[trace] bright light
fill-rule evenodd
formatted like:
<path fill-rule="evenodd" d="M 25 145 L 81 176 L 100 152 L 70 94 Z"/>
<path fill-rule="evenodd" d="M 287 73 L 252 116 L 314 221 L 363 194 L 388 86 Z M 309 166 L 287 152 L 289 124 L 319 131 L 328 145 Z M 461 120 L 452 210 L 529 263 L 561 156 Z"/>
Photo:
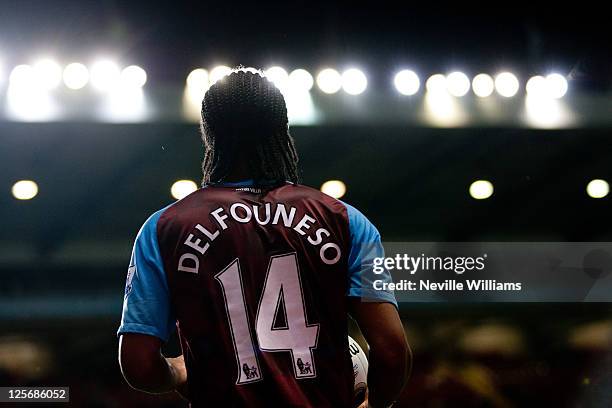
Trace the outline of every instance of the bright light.
<path fill-rule="evenodd" d="M 60 83 L 62 79 L 62 70 L 59 64 L 52 60 L 48 59 L 44 59 L 37 62 L 33 67 L 35 74 L 37 82 L 39 85 L 46 89 L 53 89 L 57 87 Z"/>
<path fill-rule="evenodd" d="M 140 122 L 146 119 L 147 115 L 147 111 L 146 102 L 142 88 L 126 87 L 116 87 L 111 91 L 105 95 L 104 102 L 102 106 L 101 115 L 103 120 L 113 123 L 129 123 Z"/>
<path fill-rule="evenodd" d="M 573 121 L 574 116 L 571 110 L 560 100 L 549 97 L 544 89 L 544 94 L 539 93 L 539 90 L 535 95 L 531 89 L 531 93 L 527 94 L 525 101 L 525 118 L 528 124 L 533 127 L 547 129 L 564 127 L 570 125 Z"/>
<path fill-rule="evenodd" d="M 426 88 L 427 92 L 434 93 L 446 93 L 446 79 L 444 75 L 440 74 L 435 74 L 427 79 L 426 84 Z"/>
<path fill-rule="evenodd" d="M 11 84 L 8 89 L 7 94 L 7 112 L 8 116 L 18 121 L 33 122 L 49 121 L 58 118 L 59 107 L 47 90 L 41 89 L 37 89 L 34 87 L 24 87 L 14 86 Z"/>
<path fill-rule="evenodd" d="M 208 88 L 209 82 L 209 75 L 207 70 L 199 68 L 190 72 L 186 80 L 188 88 L 200 91 L 204 90 L 204 91 Z"/>
<path fill-rule="evenodd" d="M 38 193 L 38 185 L 34 181 L 30 180 L 20 180 L 13 185 L 11 190 L 14 197 L 19 200 L 29 200 L 35 197 Z"/>
<path fill-rule="evenodd" d="M 71 63 L 65 67 L 63 74 L 63 79 L 65 84 L 69 89 L 76 90 L 83 88 L 89 81 L 89 72 L 86 66 L 82 64 L 78 63 Z"/>
<path fill-rule="evenodd" d="M 320 189 L 322 192 L 334 198 L 340 198 L 345 195 L 346 191 L 346 187 L 345 183 L 339 180 L 330 180 L 323 183 Z"/>
<path fill-rule="evenodd" d="M 289 76 L 289 80 L 288 91 L 285 95 L 285 99 L 287 107 L 289 122 L 293 125 L 314 125 L 317 121 L 317 113 L 314 106 L 310 92 L 314 84 L 313 76 L 307 71 L 303 69 L 296 69 Z"/>
<path fill-rule="evenodd" d="M 121 71 L 121 84 L 124 86 L 136 88 L 142 88 L 145 84 L 147 80 L 147 75 L 144 69 L 136 65 L 132 65 L 125 68 Z"/>
<path fill-rule="evenodd" d="M 469 92 L 470 88 L 470 81 L 468 77 L 464 73 L 460 72 L 453 72 L 448 75 L 446 79 L 446 83 L 447 91 L 452 95 L 456 97 L 461 97 L 465 95 Z"/>
<path fill-rule="evenodd" d="M 492 196 L 494 189 L 492 183 L 486 180 L 477 180 L 472 183 L 469 188 L 469 193 L 472 198 L 479 200 L 486 199 Z"/>
<path fill-rule="evenodd" d="M 313 102 L 311 93 L 304 90 L 295 91 L 291 90 L 285 97 L 289 122 L 292 125 L 312 125 L 317 124 L 319 116 L 316 110 Z"/>
<path fill-rule="evenodd" d="M 342 77 L 342 87 L 347 94 L 353 95 L 357 95 L 363 93 L 367 87 L 367 78 L 365 74 L 360 70 L 355 68 L 351 68 L 343 72 Z"/>
<path fill-rule="evenodd" d="M 495 87 L 497 91 L 501 96 L 506 97 L 510 97 L 515 96 L 519 89 L 519 82 L 517 78 L 514 74 L 507 72 L 502 72 L 496 76 L 495 81 Z"/>
<path fill-rule="evenodd" d="M 529 125 L 538 128 L 558 128 L 570 124 L 573 120 L 573 115 L 571 111 L 559 98 L 567 91 L 567 84 L 562 76 L 553 73 L 554 76 L 543 77 L 538 75 L 530 78 L 526 83 L 525 114 L 525 118 Z"/>
<path fill-rule="evenodd" d="M 433 125 L 443 127 L 452 127 L 459 126 L 465 123 L 467 118 L 466 114 L 458 100 L 447 93 L 445 88 L 439 88 L 435 82 L 432 86 L 434 90 L 425 93 L 424 108 L 425 119 Z"/>
<path fill-rule="evenodd" d="M 558 99 L 563 97 L 567 92 L 568 88 L 568 84 L 566 78 L 562 75 L 555 73 L 546 76 L 546 79 L 549 96 Z"/>
<path fill-rule="evenodd" d="M 39 85 L 36 76 L 36 71 L 31 67 L 27 65 L 19 65 L 14 68 L 10 74 L 8 91 L 7 92 L 7 101 L 8 115 L 16 120 L 29 121 L 41 121 L 50 120 L 54 118 L 57 111 L 57 106 L 49 95 L 48 90 Z"/>
<path fill-rule="evenodd" d="M 183 198 L 196 191 L 198 188 L 195 182 L 191 180 L 177 180 L 171 187 L 171 194 L 175 199 L 180 200 Z"/>
<path fill-rule="evenodd" d="M 189 103 L 195 107 L 196 112 L 199 116 L 200 106 L 205 94 L 209 87 L 209 74 L 207 70 L 199 68 L 190 72 L 186 80 L 186 96 Z"/>
<path fill-rule="evenodd" d="M 560 99 L 565 95 L 568 89 L 567 79 L 559 74 L 551 74 L 545 77 L 539 75 L 530 78 L 526 85 L 527 94 L 535 97 Z"/>
<path fill-rule="evenodd" d="M 284 68 L 278 66 L 274 66 L 265 70 L 264 73 L 265 77 L 270 81 L 275 84 L 276 87 L 282 91 L 284 91 L 288 88 L 289 76 L 287 72 Z"/>
<path fill-rule="evenodd" d="M 14 67 L 9 77 L 9 81 L 11 86 L 22 88 L 25 87 L 29 88 L 34 86 L 35 72 L 31 66 L 27 65 L 19 65 Z"/>
<path fill-rule="evenodd" d="M 328 68 L 321 71 L 317 76 L 316 81 L 318 86 L 321 91 L 327 94 L 334 94 L 338 92 L 342 86 L 342 77 L 335 69 Z"/>
<path fill-rule="evenodd" d="M 184 114 L 190 119 L 195 121 L 200 119 L 201 105 L 206 92 L 209 88 L 210 81 L 209 80 L 209 72 L 201 68 L 192 70 L 187 77 L 185 89 L 183 96 L 183 104 Z"/>
<path fill-rule="evenodd" d="M 91 83 L 94 88 L 100 91 L 107 91 L 113 89 L 117 85 L 118 85 L 121 73 L 119 67 L 114 62 L 106 60 L 99 61 L 94 64 L 91 69 Z"/>
<path fill-rule="evenodd" d="M 418 75 L 414 71 L 408 70 L 402 70 L 395 75 L 394 80 L 394 84 L 396 88 L 401 94 L 406 95 L 413 95 L 417 93 L 420 87 L 420 81 Z"/>
<path fill-rule="evenodd" d="M 295 69 L 289 76 L 289 85 L 291 90 L 295 90 L 310 91 L 314 84 L 314 80 L 311 74 L 307 71 L 303 69 Z"/>
<path fill-rule="evenodd" d="M 589 182 L 586 188 L 587 194 L 592 198 L 602 198 L 606 197 L 609 193 L 609 185 L 607 181 L 600 179 L 594 179 Z"/>
<path fill-rule="evenodd" d="M 526 84 L 526 91 L 527 95 L 534 97 L 543 97 L 547 96 L 548 91 L 547 86 L 547 82 L 544 77 L 537 75 L 539 76 L 534 76 L 529 79 Z"/>
<path fill-rule="evenodd" d="M 232 72 L 232 68 L 222 65 L 220 65 L 215 67 L 210 71 L 209 78 L 209 84 L 212 85 L 218 81 L 219 80 L 228 75 Z"/>
<path fill-rule="evenodd" d="M 472 82 L 472 88 L 474 93 L 479 97 L 484 98 L 489 96 L 493 93 L 494 89 L 494 82 L 492 78 L 486 74 L 482 73 L 475 76 Z"/>

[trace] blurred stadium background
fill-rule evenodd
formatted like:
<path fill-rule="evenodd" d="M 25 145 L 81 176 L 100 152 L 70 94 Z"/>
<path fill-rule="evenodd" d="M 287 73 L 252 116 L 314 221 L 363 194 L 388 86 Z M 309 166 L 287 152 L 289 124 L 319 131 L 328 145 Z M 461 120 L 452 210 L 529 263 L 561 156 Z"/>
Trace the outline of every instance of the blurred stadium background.
<path fill-rule="evenodd" d="M 304 183 L 341 197 L 366 213 L 388 241 L 612 241 L 609 182 L 612 178 L 612 66 L 603 17 L 575 15 L 569 17 L 507 10 L 496 15 L 456 14 L 416 8 L 393 9 L 300 2 L 293 4 L 175 4 L 63 1 L 3 1 L 0 29 L 0 218 L 0 385 L 69 385 L 73 405 L 93 407 L 184 406 L 176 396 L 151 397 L 132 391 L 121 379 L 116 360 L 116 339 L 125 275 L 133 238 L 148 215 L 198 186 L 202 151 L 197 126 L 199 102 L 208 85 L 237 63 L 262 68 L 285 93 L 302 165 Z M 421 407 L 610 406 L 611 382 L 612 307 L 608 303 L 520 304 L 404 304 L 401 312 L 415 356 L 414 376 L 399 405 Z M 178 353 L 174 338 L 167 352 Z"/>

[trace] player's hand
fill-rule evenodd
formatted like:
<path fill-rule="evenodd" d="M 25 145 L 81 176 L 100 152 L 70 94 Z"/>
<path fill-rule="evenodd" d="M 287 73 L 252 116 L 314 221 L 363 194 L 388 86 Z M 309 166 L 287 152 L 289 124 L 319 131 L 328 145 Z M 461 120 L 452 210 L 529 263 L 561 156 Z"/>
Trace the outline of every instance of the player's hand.
<path fill-rule="evenodd" d="M 357 408 L 369 408 L 368 397 L 368 389 L 366 388 L 365 398 L 364 399 L 362 403 L 357 406 Z"/>
<path fill-rule="evenodd" d="M 187 373 L 183 355 L 181 355 L 175 358 L 167 358 L 167 362 L 172 368 L 174 379 L 175 386 L 175 390 L 184 398 L 188 400 Z"/>

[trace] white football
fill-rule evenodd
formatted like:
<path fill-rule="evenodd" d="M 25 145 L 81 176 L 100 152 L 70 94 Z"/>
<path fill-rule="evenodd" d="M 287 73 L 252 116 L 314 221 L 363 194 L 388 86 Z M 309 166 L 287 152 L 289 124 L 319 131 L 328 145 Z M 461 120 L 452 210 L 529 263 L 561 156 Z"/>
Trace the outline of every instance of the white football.
<path fill-rule="evenodd" d="M 361 401 L 365 398 L 365 394 L 367 387 L 367 382 L 368 362 L 367 357 L 363 350 L 355 340 L 349 336 L 348 338 L 349 344 L 349 349 L 351 356 L 353 366 L 354 378 L 354 394 L 357 400 Z"/>

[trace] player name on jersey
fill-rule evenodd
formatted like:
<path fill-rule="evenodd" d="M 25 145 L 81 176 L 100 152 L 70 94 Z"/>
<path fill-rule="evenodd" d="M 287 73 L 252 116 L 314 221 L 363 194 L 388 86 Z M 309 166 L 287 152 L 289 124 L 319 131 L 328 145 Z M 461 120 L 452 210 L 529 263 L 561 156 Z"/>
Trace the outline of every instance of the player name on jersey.
<path fill-rule="evenodd" d="M 217 223 L 216 229 L 209 229 L 199 223 L 195 225 L 183 244 L 190 249 L 179 257 L 178 271 L 193 273 L 199 273 L 199 259 L 197 254 L 204 255 L 209 249 L 212 243 L 229 227 L 228 223 L 235 222 L 243 224 L 250 223 L 256 223 L 263 226 L 268 225 L 280 225 L 295 232 L 306 239 L 309 244 L 315 246 L 320 246 L 319 253 L 322 262 L 329 265 L 337 263 L 341 256 L 341 250 L 339 245 L 330 241 L 331 233 L 324 227 L 317 227 L 317 220 L 306 212 L 300 218 L 296 217 L 297 209 L 293 206 L 287 206 L 282 203 L 268 202 L 263 205 L 254 205 L 250 206 L 241 202 L 236 202 L 229 205 L 229 208 L 220 207 L 210 212 L 209 216 Z"/>

